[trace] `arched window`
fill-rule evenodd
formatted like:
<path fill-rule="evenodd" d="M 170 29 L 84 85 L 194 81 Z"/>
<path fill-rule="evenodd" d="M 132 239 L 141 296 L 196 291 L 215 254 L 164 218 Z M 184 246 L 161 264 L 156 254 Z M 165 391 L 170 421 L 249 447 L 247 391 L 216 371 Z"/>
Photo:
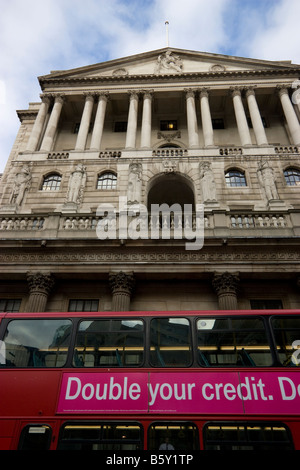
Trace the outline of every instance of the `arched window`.
<path fill-rule="evenodd" d="M 287 185 L 292 186 L 300 186 L 300 170 L 295 168 L 287 168 L 284 172 L 285 180 Z"/>
<path fill-rule="evenodd" d="M 226 185 L 229 187 L 240 187 L 247 186 L 246 180 L 245 173 L 239 170 L 235 169 L 229 169 L 225 174 Z"/>
<path fill-rule="evenodd" d="M 111 190 L 116 189 L 117 185 L 117 175 L 111 172 L 107 172 L 105 173 L 100 174 L 102 175 L 98 175 L 97 185 L 97 189 L 106 190 Z"/>
<path fill-rule="evenodd" d="M 60 189 L 61 179 L 62 179 L 61 175 L 60 175 L 56 173 L 52 173 L 44 177 L 43 183 L 41 189 L 45 191 L 56 191 Z"/>

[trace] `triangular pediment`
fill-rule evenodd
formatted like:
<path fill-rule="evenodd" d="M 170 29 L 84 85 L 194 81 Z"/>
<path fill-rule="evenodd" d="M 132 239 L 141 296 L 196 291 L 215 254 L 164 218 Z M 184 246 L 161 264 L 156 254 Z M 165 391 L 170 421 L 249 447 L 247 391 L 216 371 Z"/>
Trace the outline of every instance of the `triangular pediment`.
<path fill-rule="evenodd" d="M 280 71 L 290 69 L 300 68 L 300 66 L 293 64 L 289 61 L 270 61 L 209 53 L 190 51 L 181 49 L 167 48 L 163 48 L 158 50 L 144 53 L 78 68 L 64 71 L 55 71 L 48 75 L 40 77 L 40 81 L 52 79 L 85 79 L 101 77 L 120 77 L 164 75 L 175 75 L 200 73 L 252 72 L 261 70 L 270 71 Z"/>

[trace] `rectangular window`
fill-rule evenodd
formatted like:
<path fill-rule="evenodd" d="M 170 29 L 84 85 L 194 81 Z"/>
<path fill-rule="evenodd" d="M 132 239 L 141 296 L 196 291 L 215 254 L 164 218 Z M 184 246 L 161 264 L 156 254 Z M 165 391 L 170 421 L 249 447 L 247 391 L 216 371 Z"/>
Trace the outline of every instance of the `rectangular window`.
<path fill-rule="evenodd" d="M 253 299 L 255 300 L 250 300 L 251 309 L 255 309 L 259 310 L 264 309 L 283 309 L 282 301 L 279 299 L 259 299 L 257 300 Z"/>
<path fill-rule="evenodd" d="M 158 367 L 183 367 L 191 365 L 192 360 L 191 337 L 190 325 L 188 320 L 184 318 L 179 318 L 156 318 L 151 321 L 150 340 L 150 361 L 153 366 Z"/>
<path fill-rule="evenodd" d="M 114 132 L 126 132 L 127 130 L 127 121 L 118 121 L 114 123 Z"/>
<path fill-rule="evenodd" d="M 16 313 L 20 311 L 21 301 L 21 299 L 1 299 L 0 302 L 0 312 L 14 313 L 15 312 Z"/>
<path fill-rule="evenodd" d="M 117 451 L 134 451 L 143 449 L 143 431 L 142 426 L 138 423 L 101 423 L 93 421 L 89 423 L 71 423 L 67 424 L 62 428 L 59 439 L 58 450 L 84 450 L 88 451 L 92 450 Z"/>
<path fill-rule="evenodd" d="M 300 351 L 297 351 L 298 345 L 300 345 L 300 318 L 289 316 L 283 317 L 272 317 L 271 323 L 274 335 L 278 357 L 281 364 L 285 366 L 292 367 L 299 366 L 300 362 Z"/>
<path fill-rule="evenodd" d="M 269 343 L 263 321 L 259 318 L 237 318 L 211 317 L 209 318 L 202 318 L 197 321 L 198 349 L 198 360 L 201 366 L 208 367 L 212 366 L 217 367 L 243 367 L 268 366 L 272 365 L 272 357 Z"/>
<path fill-rule="evenodd" d="M 289 431 L 284 425 L 273 423 L 269 424 L 265 423 L 240 423 L 230 423 L 226 424 L 220 423 L 213 423 L 209 424 L 204 427 L 204 442 L 205 450 L 219 450 L 224 451 L 241 450 L 268 451 L 272 450 L 279 451 L 294 450 Z"/>
<path fill-rule="evenodd" d="M 97 312 L 99 303 L 98 299 L 73 299 L 69 301 L 69 307 L 68 311 L 71 312 Z"/>
<path fill-rule="evenodd" d="M 81 322 L 77 334 L 73 362 L 74 366 L 79 367 L 134 367 L 142 365 L 144 356 L 144 324 L 142 320 L 110 319 L 104 320 L 90 320 Z"/>
<path fill-rule="evenodd" d="M 4 338 L 1 355 L 1 366 L 12 367 L 62 367 L 65 365 L 69 346 L 72 323 L 70 320 L 47 319 L 43 320 L 28 320 L 13 320 L 8 323 Z"/>
<path fill-rule="evenodd" d="M 160 121 L 160 130 L 163 131 L 177 131 L 178 129 L 177 124 L 177 120 L 164 120 Z"/>
<path fill-rule="evenodd" d="M 213 129 L 225 129 L 224 119 L 222 118 L 214 118 L 213 117 L 212 122 Z"/>
<path fill-rule="evenodd" d="M 186 422 L 175 422 L 170 421 L 168 422 L 160 422 L 150 425 L 148 432 L 148 450 L 155 451 L 168 451 L 187 452 L 199 450 L 199 435 L 197 427 L 194 423 Z"/>

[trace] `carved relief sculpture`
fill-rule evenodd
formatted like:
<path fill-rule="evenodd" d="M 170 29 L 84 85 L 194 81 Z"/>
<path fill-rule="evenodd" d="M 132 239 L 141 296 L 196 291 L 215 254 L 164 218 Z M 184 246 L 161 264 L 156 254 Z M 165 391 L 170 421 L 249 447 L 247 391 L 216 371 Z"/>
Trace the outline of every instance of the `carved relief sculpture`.
<path fill-rule="evenodd" d="M 80 204 L 81 203 L 86 182 L 86 168 L 82 164 L 78 164 L 74 171 L 71 174 L 69 182 L 69 185 L 67 197 L 67 202 L 71 202 L 76 204 Z"/>
<path fill-rule="evenodd" d="M 156 73 L 157 73 L 178 72 L 176 73 L 182 72 L 183 67 L 181 58 L 177 55 L 174 54 L 170 51 L 166 51 L 166 52 L 160 55 L 159 56 L 157 62 L 156 69 Z"/>
<path fill-rule="evenodd" d="M 265 161 L 260 163 L 257 174 L 258 174 L 258 178 L 261 186 L 268 201 L 273 200 L 278 200 L 279 198 L 275 182 L 275 179 L 273 169 L 270 167 L 268 162 Z"/>
<path fill-rule="evenodd" d="M 200 179 L 201 183 L 202 197 L 204 202 L 209 201 L 216 201 L 216 190 L 213 172 L 211 168 L 211 163 L 209 162 L 204 162 L 200 164 Z"/>
<path fill-rule="evenodd" d="M 30 189 L 32 177 L 31 172 L 29 166 L 25 165 L 21 168 L 21 169 L 19 173 L 16 174 L 14 181 L 14 185 L 10 200 L 10 204 L 14 204 L 18 206 L 22 204 L 26 191 Z"/>
<path fill-rule="evenodd" d="M 129 166 L 128 191 L 127 189 L 127 200 L 128 204 L 139 204 L 141 201 L 142 179 L 142 165 L 139 163 L 131 163 Z"/>

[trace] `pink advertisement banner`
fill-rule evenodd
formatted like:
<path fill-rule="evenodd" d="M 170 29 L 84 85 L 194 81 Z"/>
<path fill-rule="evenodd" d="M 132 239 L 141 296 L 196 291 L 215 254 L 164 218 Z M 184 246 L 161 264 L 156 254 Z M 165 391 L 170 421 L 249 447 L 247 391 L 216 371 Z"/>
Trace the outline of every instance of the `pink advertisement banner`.
<path fill-rule="evenodd" d="M 247 372 L 206 372 L 202 371 L 184 372 L 96 372 L 64 373 L 57 408 L 58 413 L 86 414 L 93 413 L 158 413 L 171 414 L 175 413 L 198 414 L 248 414 L 252 415 L 269 414 L 285 414 L 300 415 L 300 371 L 290 372 L 283 371 Z"/>

